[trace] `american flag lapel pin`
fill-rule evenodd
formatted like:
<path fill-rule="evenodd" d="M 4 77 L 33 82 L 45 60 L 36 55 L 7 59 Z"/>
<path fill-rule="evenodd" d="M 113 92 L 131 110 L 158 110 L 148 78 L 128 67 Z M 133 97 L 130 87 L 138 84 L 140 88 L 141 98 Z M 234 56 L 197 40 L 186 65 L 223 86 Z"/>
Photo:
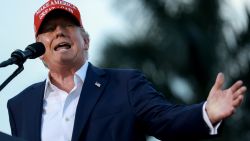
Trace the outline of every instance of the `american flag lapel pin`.
<path fill-rule="evenodd" d="M 95 84 L 97 87 L 101 87 L 101 84 L 99 82 L 95 82 Z"/>

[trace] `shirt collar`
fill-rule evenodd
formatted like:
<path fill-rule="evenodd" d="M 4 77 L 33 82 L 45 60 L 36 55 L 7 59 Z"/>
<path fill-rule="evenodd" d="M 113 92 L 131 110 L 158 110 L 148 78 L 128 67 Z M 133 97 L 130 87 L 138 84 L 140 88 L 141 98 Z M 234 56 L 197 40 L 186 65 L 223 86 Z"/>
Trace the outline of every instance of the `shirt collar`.
<path fill-rule="evenodd" d="M 74 74 L 77 75 L 82 81 L 83 83 L 86 77 L 87 70 L 88 66 L 88 61 L 84 62 L 86 63 Z"/>
<path fill-rule="evenodd" d="M 75 76 L 74 74 L 74 79 L 75 83 L 77 83 L 76 80 L 77 82 L 77 77 L 81 79 L 79 80 L 83 81 L 81 82 L 84 83 L 84 79 L 85 81 L 87 71 L 88 65 L 89 64 L 87 60 L 84 64 L 85 65 L 82 65 L 80 69 L 76 71 Z M 52 84 L 48 73 L 45 84 L 45 92 L 44 90 L 45 94 L 49 86 L 51 86 L 51 84 Z"/>

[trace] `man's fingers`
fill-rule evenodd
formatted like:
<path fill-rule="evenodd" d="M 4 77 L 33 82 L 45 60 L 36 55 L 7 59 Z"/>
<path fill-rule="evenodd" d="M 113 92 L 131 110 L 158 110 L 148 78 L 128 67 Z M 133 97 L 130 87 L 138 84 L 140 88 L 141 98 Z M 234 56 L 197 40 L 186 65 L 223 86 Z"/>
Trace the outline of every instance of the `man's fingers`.
<path fill-rule="evenodd" d="M 242 102 L 244 97 L 243 95 L 240 95 L 237 97 L 238 98 L 233 101 L 233 105 L 235 108 L 239 106 Z"/>
<path fill-rule="evenodd" d="M 232 93 L 235 93 L 243 84 L 244 83 L 240 80 L 238 81 L 232 85 L 230 89 L 231 89 Z"/>
<path fill-rule="evenodd" d="M 239 96 L 245 94 L 246 90 L 247 92 L 247 87 L 243 86 L 241 87 L 237 90 L 237 91 L 233 93 L 233 98 L 235 99 Z"/>
<path fill-rule="evenodd" d="M 215 83 L 213 87 L 213 88 L 217 90 L 220 89 L 221 91 L 224 81 L 224 74 L 223 73 L 219 73 L 217 76 Z"/>

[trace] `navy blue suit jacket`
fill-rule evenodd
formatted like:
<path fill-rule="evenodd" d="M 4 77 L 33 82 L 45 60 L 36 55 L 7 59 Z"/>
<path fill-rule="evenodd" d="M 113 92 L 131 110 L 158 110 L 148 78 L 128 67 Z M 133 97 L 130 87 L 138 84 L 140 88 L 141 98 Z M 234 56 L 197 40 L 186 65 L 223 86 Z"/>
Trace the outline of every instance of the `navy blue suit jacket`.
<path fill-rule="evenodd" d="M 146 135 L 151 135 L 162 140 L 176 140 L 181 138 L 192 139 L 208 136 L 209 130 L 202 117 L 202 107 L 203 103 L 188 106 L 176 105 L 167 102 L 162 95 L 158 93 L 139 71 L 133 70 L 109 69 L 101 69 L 89 64 L 85 81 L 83 86 L 78 105 L 76 110 L 75 121 L 73 130 L 72 141 L 146 141 Z M 30 86 L 13 98 L 9 100 L 7 105 L 8 107 L 11 130 L 13 135 L 31 141 L 41 141 L 41 124 L 43 101 L 45 82 L 40 82 Z M 95 83 L 101 83 L 99 88 Z"/>
<path fill-rule="evenodd" d="M 14 137 L 11 136 L 2 132 L 0 132 L 0 141 L 23 141 L 25 140 Z"/>

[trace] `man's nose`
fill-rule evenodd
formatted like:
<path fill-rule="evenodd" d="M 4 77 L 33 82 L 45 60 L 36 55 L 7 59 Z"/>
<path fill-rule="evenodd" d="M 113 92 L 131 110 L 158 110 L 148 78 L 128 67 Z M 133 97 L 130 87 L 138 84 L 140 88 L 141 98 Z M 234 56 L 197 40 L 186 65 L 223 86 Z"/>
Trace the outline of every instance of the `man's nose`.
<path fill-rule="evenodd" d="M 55 31 L 56 37 L 65 36 L 65 28 L 61 25 L 57 25 L 55 29 Z"/>

